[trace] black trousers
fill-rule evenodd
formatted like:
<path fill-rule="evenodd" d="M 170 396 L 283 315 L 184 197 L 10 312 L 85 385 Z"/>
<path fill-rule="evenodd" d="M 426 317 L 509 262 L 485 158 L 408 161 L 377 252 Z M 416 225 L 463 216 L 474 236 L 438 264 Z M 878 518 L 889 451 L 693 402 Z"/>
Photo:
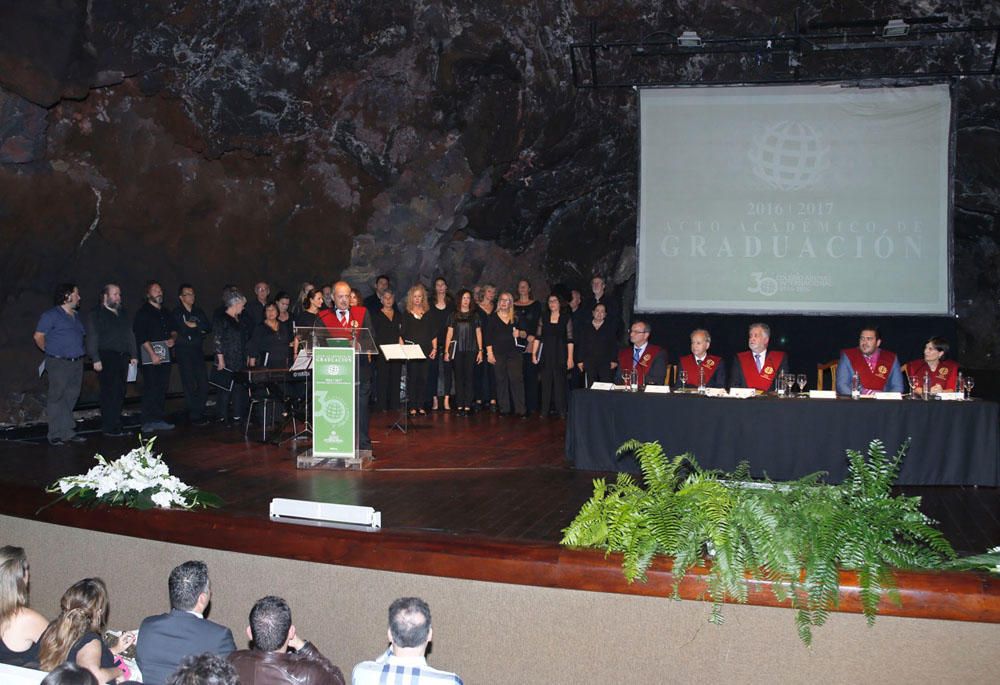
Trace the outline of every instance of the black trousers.
<path fill-rule="evenodd" d="M 515 413 L 522 414 L 526 412 L 524 392 L 522 365 L 524 361 L 524 356 L 520 351 L 507 355 L 495 355 L 496 362 L 493 366 L 497 390 L 497 399 L 500 411 L 506 413 L 510 413 L 512 400 Z"/>
<path fill-rule="evenodd" d="M 249 402 L 249 396 L 248 387 L 244 384 L 234 382 L 231 390 L 218 389 L 217 394 L 217 407 L 218 417 L 220 420 L 237 419 L 241 419 L 245 418 Z M 232 409 L 231 413 L 228 411 L 231 403 Z"/>
<path fill-rule="evenodd" d="M 477 403 L 482 403 L 484 406 L 496 401 L 497 397 L 495 375 L 490 365 L 486 363 L 484 357 L 484 362 L 475 367 L 475 395 Z"/>
<path fill-rule="evenodd" d="M 358 419 L 358 448 L 362 450 L 372 450 L 372 445 L 369 434 L 370 404 L 372 389 L 372 378 L 373 364 L 363 355 L 356 355 L 359 383 L 357 405 Z"/>
<path fill-rule="evenodd" d="M 207 370 L 203 352 L 200 347 L 189 345 L 175 345 L 174 350 L 174 358 L 178 366 L 189 415 L 190 421 L 198 421 L 204 419 L 208 390 Z"/>
<path fill-rule="evenodd" d="M 142 366 L 143 386 L 141 408 L 141 420 L 142 424 L 165 420 L 165 397 L 168 389 L 172 364 L 167 363 L 156 364 L 146 364 Z"/>
<path fill-rule="evenodd" d="M 558 359 L 544 359 L 539 363 L 541 380 L 541 401 L 540 412 L 542 416 L 548 416 L 553 399 L 556 411 L 563 417 L 566 413 L 566 378 L 565 355 L 561 355 Z"/>
<path fill-rule="evenodd" d="M 407 380 L 407 395 L 408 405 L 410 409 L 418 409 L 424 406 L 427 389 L 428 370 L 431 364 L 436 364 L 437 360 L 425 360 L 420 360 L 408 361 L 406 366 Z"/>
<path fill-rule="evenodd" d="M 99 401 L 102 420 L 102 431 L 106 433 L 120 433 L 122 429 L 122 410 L 126 393 L 126 382 L 130 357 L 128 353 L 102 349 L 97 351 L 103 369 L 98 374 L 100 390 Z"/>
<path fill-rule="evenodd" d="M 455 386 L 455 398 L 456 406 L 460 408 L 471 408 L 473 404 L 475 376 L 474 378 L 476 353 L 470 351 L 460 352 L 455 353 L 453 363 Z"/>
<path fill-rule="evenodd" d="M 400 407 L 400 389 L 402 370 L 402 361 L 389 361 L 380 355 L 376 358 L 375 371 L 376 390 L 375 397 L 375 405 L 378 410 L 394 410 Z"/>
<path fill-rule="evenodd" d="M 531 354 L 523 353 L 522 368 L 523 385 L 526 411 L 533 414 L 538 408 L 538 368 L 531 360 Z"/>

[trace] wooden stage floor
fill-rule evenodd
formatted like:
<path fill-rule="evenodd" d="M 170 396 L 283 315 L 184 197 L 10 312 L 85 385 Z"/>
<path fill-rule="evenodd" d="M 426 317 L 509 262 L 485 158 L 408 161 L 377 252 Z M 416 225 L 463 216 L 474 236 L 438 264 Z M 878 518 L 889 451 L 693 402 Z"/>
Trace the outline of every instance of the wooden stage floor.
<path fill-rule="evenodd" d="M 617 558 L 590 551 L 566 550 L 557 545 L 563 530 L 592 492 L 592 479 L 600 474 L 572 470 L 564 460 L 565 422 L 555 419 L 500 417 L 486 412 L 468 418 L 437 412 L 414 420 L 407 435 L 388 428 L 398 415 L 374 412 L 370 430 L 376 458 L 372 468 L 364 471 L 298 470 L 295 466 L 296 442 L 275 446 L 244 439 L 242 430 L 220 426 L 186 427 L 158 435 L 156 446 L 179 478 L 192 485 L 219 494 L 226 502 L 221 510 L 196 512 L 154 511 L 122 515 L 122 510 L 78 510 L 61 503 L 36 515 L 36 511 L 55 497 L 43 493 L 43 487 L 63 475 L 82 473 L 92 466 L 95 451 L 113 459 L 133 446 L 135 438 L 110 439 L 93 432 L 86 444 L 52 447 L 44 439 L 0 441 L 0 480 L 6 494 L 0 505 L 0 513 L 96 530 L 219 549 L 388 570 L 473 579 L 636 594 L 669 595 L 671 584 L 668 562 L 655 565 L 648 584 L 625 585 Z M 941 522 L 941 529 L 960 553 L 977 553 L 1000 543 L 1000 493 L 997 488 L 923 487 L 905 489 L 906 494 L 922 496 L 925 513 Z M 382 531 L 370 533 L 274 523 L 268 517 L 268 505 L 275 496 L 373 507 L 382 513 Z M 993 588 L 990 613 L 1000 620 L 1000 591 Z M 978 620 L 958 606 L 946 617 Z M 901 615 L 933 615 L 930 605 L 915 614 L 911 603 Z M 969 573 L 969 593 L 982 585 Z M 698 595 L 698 578 L 691 577 L 690 593 Z M 850 600 L 841 607 L 851 611 Z"/>

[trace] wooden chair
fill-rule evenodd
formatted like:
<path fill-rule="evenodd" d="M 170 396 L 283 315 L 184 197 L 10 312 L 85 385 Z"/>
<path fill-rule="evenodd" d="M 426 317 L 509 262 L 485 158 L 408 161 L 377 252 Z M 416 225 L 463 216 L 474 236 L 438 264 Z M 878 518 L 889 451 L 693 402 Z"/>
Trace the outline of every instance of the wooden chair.
<path fill-rule="evenodd" d="M 666 371 L 666 378 L 665 380 L 667 385 L 672 387 L 676 384 L 677 365 L 673 364 L 667 364 Z"/>
<path fill-rule="evenodd" d="M 839 360 L 838 359 L 825 363 L 817 364 L 817 379 L 816 390 L 824 390 L 824 380 L 825 372 L 829 369 L 831 381 L 831 389 L 836 389 L 836 376 Z"/>

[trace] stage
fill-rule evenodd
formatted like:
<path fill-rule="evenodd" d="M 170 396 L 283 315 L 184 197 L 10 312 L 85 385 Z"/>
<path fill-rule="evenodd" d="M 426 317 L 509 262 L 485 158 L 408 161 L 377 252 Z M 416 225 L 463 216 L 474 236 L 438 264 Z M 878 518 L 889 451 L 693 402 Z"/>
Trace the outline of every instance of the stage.
<path fill-rule="evenodd" d="M 790 660 L 819 680 L 851 672 L 844 662 L 863 650 L 873 658 L 896 654 L 884 664 L 885 678 L 937 669 L 954 674 L 959 658 L 976 674 L 996 668 L 994 657 L 960 658 L 961 650 L 992 644 L 1000 627 L 1000 589 L 992 577 L 971 573 L 899 573 L 902 607 L 884 602 L 876 629 L 863 632 L 855 575 L 843 572 L 839 612 L 816 633 L 817 645 L 806 651 L 795 636 L 793 612 L 782 609 L 765 583 L 752 584 L 748 606 L 727 606 L 727 626 L 707 627 L 709 605 L 703 601 L 671 602 L 673 579 L 669 560 L 654 562 L 647 583 L 626 584 L 617 555 L 560 547 L 561 532 L 592 492 L 592 478 L 611 474 L 573 470 L 564 459 L 565 423 L 556 419 L 516 419 L 482 413 L 468 419 L 438 412 L 416 419 L 406 435 L 388 429 L 396 415 L 375 413 L 371 424 L 376 461 L 365 471 L 296 470 L 296 452 L 308 444 L 267 445 L 244 439 L 242 430 L 220 426 L 182 427 L 158 437 L 156 445 L 178 478 L 224 498 L 221 509 L 200 511 L 76 509 L 62 502 L 38 511 L 56 498 L 42 490 L 59 476 L 82 473 L 92 465 L 95 451 L 114 459 L 132 446 L 133 440 L 92 437 L 83 445 L 49 447 L 43 439 L 0 441 L 2 544 L 25 545 L 32 563 L 33 603 L 54 616 L 59 594 L 75 577 L 102 575 L 113 589 L 112 626 L 129 627 L 165 601 L 165 575 L 182 558 L 205 558 L 213 570 L 213 617 L 240 632 L 251 601 L 269 592 L 284 593 L 298 613 L 297 621 L 342 667 L 378 652 L 385 607 L 394 595 L 425 594 L 435 609 L 438 665 L 464 672 L 468 682 L 500 682 L 490 677 L 505 666 L 523 682 L 577 682 L 591 672 L 610 680 L 627 668 L 637 682 L 655 682 L 665 667 L 689 675 L 693 683 L 706 674 L 700 658 L 680 665 L 683 644 L 696 644 L 725 673 L 742 672 L 752 682 L 764 661 Z M 1000 495 L 995 488 L 905 488 L 908 494 L 923 494 L 926 513 L 941 520 L 945 535 L 963 552 L 977 552 L 1000 542 Z M 367 532 L 273 522 L 267 506 L 274 496 L 370 506 L 382 513 L 382 530 Z M 688 574 L 677 590 L 682 599 L 701 600 L 706 588 L 701 569 Z M 514 664 L 483 642 L 497 631 L 519 634 L 508 639 L 519 654 Z M 586 656 L 602 648 L 614 653 L 594 671 Z M 663 638 L 674 641 L 659 660 L 645 657 Z M 941 660 L 939 650 L 950 650 L 955 660 Z M 589 628 L 568 627 L 586 616 Z M 337 616 L 330 629 L 331 603 Z"/>

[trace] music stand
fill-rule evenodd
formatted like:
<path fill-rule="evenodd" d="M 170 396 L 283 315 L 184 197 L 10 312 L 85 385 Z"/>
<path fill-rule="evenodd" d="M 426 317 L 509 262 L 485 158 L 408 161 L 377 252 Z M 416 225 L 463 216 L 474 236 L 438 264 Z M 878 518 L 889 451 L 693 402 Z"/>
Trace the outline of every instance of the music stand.
<path fill-rule="evenodd" d="M 426 358 L 419 344 L 409 343 L 405 344 L 387 344 L 378 346 L 387 361 L 398 361 L 421 360 Z M 410 390 L 409 379 L 407 381 L 407 390 L 403 400 L 400 416 L 394 424 L 386 431 L 390 434 L 393 429 L 397 429 L 404 434 L 407 434 L 409 426 L 408 419 L 408 401 Z"/>
<path fill-rule="evenodd" d="M 293 397 L 288 389 L 290 383 L 287 378 L 283 385 L 283 398 L 287 411 L 285 418 L 275 433 L 276 437 L 272 440 L 272 444 L 277 445 L 302 438 L 312 438 L 312 426 L 310 420 L 310 408 L 311 394 L 306 387 L 303 397 Z M 293 363 L 289 369 L 289 375 L 294 377 L 294 373 L 306 372 L 306 381 L 312 368 L 312 360 L 311 347 L 301 347 Z M 299 406 L 304 410 L 302 427 L 299 431 L 295 414 Z M 292 436 L 281 441 L 281 437 L 290 423 L 292 427 Z"/>

